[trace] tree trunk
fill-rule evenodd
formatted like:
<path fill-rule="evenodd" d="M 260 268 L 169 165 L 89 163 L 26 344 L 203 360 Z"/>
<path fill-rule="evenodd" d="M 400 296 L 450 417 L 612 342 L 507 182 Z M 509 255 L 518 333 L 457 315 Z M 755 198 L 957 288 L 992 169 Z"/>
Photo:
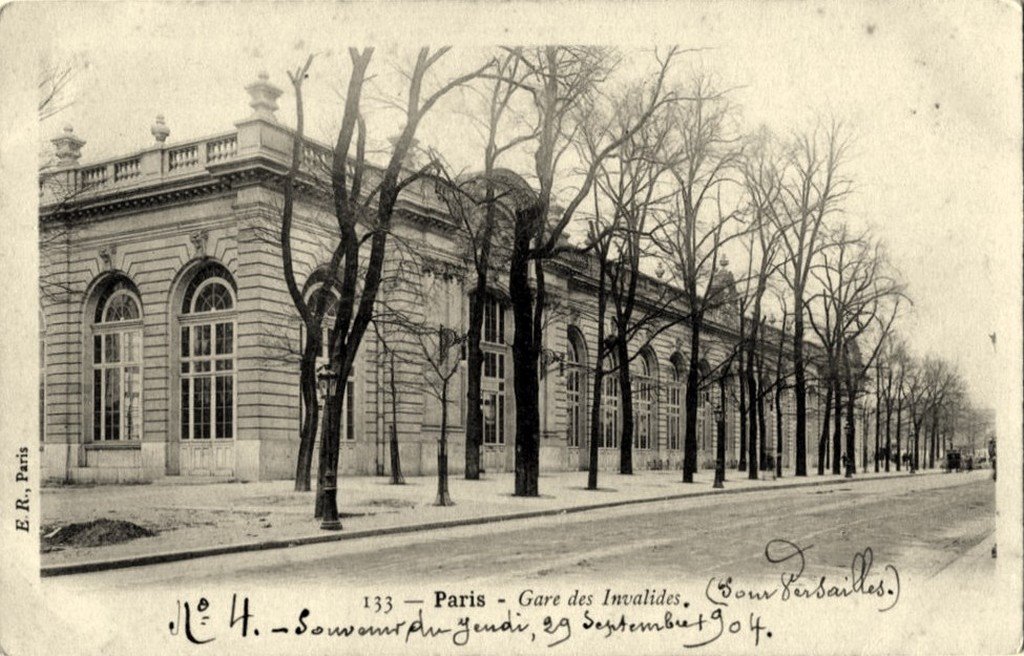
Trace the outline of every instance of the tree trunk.
<path fill-rule="evenodd" d="M 902 434 L 902 399 L 900 399 L 897 404 L 896 423 L 896 470 L 901 472 L 902 448 L 901 440 Z"/>
<path fill-rule="evenodd" d="M 590 432 L 590 441 L 588 445 L 589 454 L 588 463 L 588 480 L 587 489 L 592 490 L 598 489 L 598 457 L 601 432 L 601 399 L 604 374 L 601 364 L 599 363 L 594 375 L 593 399 L 592 404 Z"/>
<path fill-rule="evenodd" d="M 877 473 L 880 471 L 880 461 L 879 463 L 881 446 L 881 416 L 880 407 L 881 399 L 879 395 L 876 395 L 875 416 L 875 442 L 874 465 L 874 472 Z"/>
<path fill-rule="evenodd" d="M 690 365 L 686 374 L 686 433 L 683 438 L 683 483 L 693 483 L 693 476 L 697 471 L 697 396 L 699 392 L 700 380 L 700 341 L 701 319 L 695 315 L 690 336 Z"/>
<path fill-rule="evenodd" d="M 885 402 L 886 411 L 885 424 L 885 460 L 884 471 L 890 473 L 890 463 L 892 456 L 891 423 L 892 415 L 892 404 L 890 396 L 887 394 Z M 898 470 L 898 462 L 897 467 Z"/>
<path fill-rule="evenodd" d="M 847 437 L 846 442 L 847 464 L 847 470 L 846 474 L 848 477 L 856 473 L 856 429 L 855 425 L 856 417 L 856 390 L 848 379 L 847 386 L 846 413 L 846 425 Z"/>
<path fill-rule="evenodd" d="M 796 403 L 795 465 L 795 476 L 807 476 L 806 461 L 806 379 L 804 357 L 804 350 L 803 289 L 798 289 L 794 296 L 794 355 L 794 376 Z"/>
<path fill-rule="evenodd" d="M 524 217 L 517 217 L 516 233 L 510 265 L 509 287 L 514 321 L 514 339 L 512 352 L 515 401 L 515 496 L 538 496 L 539 458 L 539 411 L 538 346 L 535 342 L 535 301 L 529 278 L 529 247 L 532 234 L 530 229 L 531 221 L 524 221 Z"/>
<path fill-rule="evenodd" d="M 476 287 L 470 296 L 469 309 L 469 321 L 467 337 L 467 408 L 465 454 L 465 479 L 477 481 L 480 477 L 480 455 L 483 421 L 481 386 L 482 376 L 483 354 L 481 347 L 484 302 L 486 293 L 486 277 L 478 274 Z"/>
<path fill-rule="evenodd" d="M 616 339 L 616 347 L 619 365 L 618 375 L 620 390 L 622 421 L 620 444 L 620 474 L 633 475 L 632 456 L 634 426 L 635 422 L 631 386 L 631 376 L 628 353 L 628 345 L 623 337 L 623 332 L 620 326 L 619 335 Z"/>
<path fill-rule="evenodd" d="M 741 318 L 740 350 L 738 359 L 739 417 L 740 439 L 739 448 L 738 471 L 747 471 L 747 435 L 748 431 L 746 394 L 747 384 L 745 372 L 746 368 L 744 360 L 746 343 L 744 338 L 742 325 L 743 319 Z"/>
<path fill-rule="evenodd" d="M 755 350 L 757 325 L 755 324 L 752 331 L 750 346 L 747 353 L 746 380 L 749 401 L 747 422 L 749 426 L 748 458 L 749 462 L 748 478 L 755 481 L 758 477 L 758 453 L 759 435 L 757 417 L 757 381 L 755 377 Z"/>
<path fill-rule="evenodd" d="M 915 418 L 913 421 L 913 452 L 911 460 L 912 466 L 912 470 L 916 470 L 920 469 L 920 460 L 919 456 L 920 452 L 920 422 Z"/>
<path fill-rule="evenodd" d="M 843 408 L 842 387 L 841 381 L 837 376 L 834 382 L 835 391 L 833 396 L 834 412 L 834 421 L 832 459 L 832 469 L 834 475 L 846 474 L 843 470 L 844 454 L 844 450 L 842 444 L 842 412 Z"/>
<path fill-rule="evenodd" d="M 937 412 L 933 413 L 929 442 L 929 469 L 934 469 L 937 450 Z"/>
<path fill-rule="evenodd" d="M 758 426 L 760 438 L 759 440 L 758 455 L 759 471 L 767 471 L 767 441 L 768 437 L 765 410 L 765 394 L 763 376 L 763 361 L 759 365 L 758 378 L 757 401 L 756 405 Z"/>
<path fill-rule="evenodd" d="M 607 309 L 607 292 L 606 288 L 607 276 L 607 253 L 602 251 L 599 256 L 597 312 L 597 341 L 595 349 L 595 367 L 590 428 L 590 440 L 588 446 L 589 455 L 588 460 L 588 480 L 587 489 L 592 490 L 598 489 L 598 467 L 599 439 L 601 435 L 601 412 L 603 379 L 605 374 L 604 369 L 605 316 Z"/>
<path fill-rule="evenodd" d="M 716 417 L 716 422 L 715 433 L 716 437 L 715 452 L 715 472 L 714 487 L 719 488 L 724 487 L 725 477 L 725 460 L 726 456 L 725 439 L 725 418 L 727 415 L 727 411 L 724 373 L 719 379 L 719 402 L 721 410 L 721 418 Z"/>
<path fill-rule="evenodd" d="M 824 475 L 828 453 L 828 437 L 830 428 L 832 395 L 832 385 L 830 381 L 827 386 L 824 408 L 824 413 L 819 440 L 818 451 L 818 475 Z"/>
<path fill-rule="evenodd" d="M 866 473 L 868 469 L 868 450 L 867 439 L 870 434 L 868 417 L 866 408 L 862 408 L 862 422 L 864 433 L 862 441 L 862 471 Z"/>
<path fill-rule="evenodd" d="M 300 391 L 303 404 L 303 416 L 300 428 L 300 438 L 296 469 L 294 490 L 299 493 L 311 490 L 311 470 L 314 447 L 319 426 L 319 404 L 316 373 L 316 356 L 320 341 L 307 337 L 300 363 Z"/>
<path fill-rule="evenodd" d="M 405 484 L 404 478 L 401 467 L 397 428 L 397 418 L 398 392 L 395 377 L 395 359 L 393 351 L 389 351 L 389 383 L 391 398 L 391 410 L 390 437 L 390 454 L 391 472 L 390 483 L 394 485 L 401 485 Z"/>
<path fill-rule="evenodd" d="M 775 466 L 775 473 L 777 478 L 782 478 L 782 461 L 783 439 L 783 424 L 781 400 L 781 388 L 777 388 L 774 395 L 774 402 L 776 418 L 776 443 Z"/>
<path fill-rule="evenodd" d="M 438 480 L 437 495 L 434 506 L 448 506 L 453 505 L 449 492 L 448 479 L 447 434 L 448 412 L 448 393 L 449 379 L 445 379 L 441 385 L 441 422 L 437 458 Z"/>

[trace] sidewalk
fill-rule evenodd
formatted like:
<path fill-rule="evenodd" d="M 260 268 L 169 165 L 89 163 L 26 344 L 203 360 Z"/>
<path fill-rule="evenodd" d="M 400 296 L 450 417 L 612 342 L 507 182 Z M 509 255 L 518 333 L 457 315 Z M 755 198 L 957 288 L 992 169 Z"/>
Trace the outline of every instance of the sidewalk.
<path fill-rule="evenodd" d="M 647 471 L 628 476 L 601 471 L 599 491 L 586 491 L 586 472 L 559 472 L 540 475 L 540 498 L 513 497 L 513 473 L 488 474 L 480 481 L 467 481 L 454 474 L 449 483 L 453 507 L 435 507 L 436 476 L 410 477 L 404 486 L 389 485 L 387 477 L 343 477 L 339 486 L 339 503 L 344 531 L 324 532 L 312 517 L 314 492 L 295 493 L 290 481 L 246 483 L 226 482 L 198 483 L 171 478 L 148 485 L 44 487 L 42 494 L 43 535 L 57 525 L 107 518 L 132 522 L 152 531 L 157 535 L 99 547 L 68 547 L 41 554 L 43 576 L 170 561 L 231 552 L 292 546 L 296 544 L 341 540 L 456 525 L 489 522 L 659 500 L 787 487 L 853 483 L 887 476 L 873 473 L 859 474 L 852 479 L 832 475 L 750 481 L 742 472 L 728 471 L 725 490 L 712 489 L 713 471 L 699 471 L 693 484 L 682 484 L 680 471 Z M 893 471 L 888 477 L 907 475 Z"/>

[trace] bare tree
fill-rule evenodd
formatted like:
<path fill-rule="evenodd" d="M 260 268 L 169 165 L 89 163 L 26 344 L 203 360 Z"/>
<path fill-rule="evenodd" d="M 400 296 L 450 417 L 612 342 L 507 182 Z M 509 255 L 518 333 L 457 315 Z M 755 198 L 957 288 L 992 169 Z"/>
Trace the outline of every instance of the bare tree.
<path fill-rule="evenodd" d="M 594 188 L 594 215 L 588 219 L 588 245 L 592 249 L 597 268 L 596 301 L 597 307 L 596 320 L 597 332 L 592 379 L 591 419 L 589 426 L 588 457 L 588 477 L 587 490 L 598 490 L 598 472 L 599 448 L 603 440 L 603 413 L 602 408 L 606 375 L 616 375 L 618 364 L 606 368 L 606 362 L 615 349 L 615 341 L 610 333 L 608 317 L 610 270 L 613 266 L 612 255 L 615 238 L 622 220 L 621 213 L 613 211 L 610 216 L 602 211 L 598 200 L 598 189 Z"/>
<path fill-rule="evenodd" d="M 672 99 L 664 90 L 664 79 L 676 49 L 659 61 L 660 69 L 646 95 L 645 107 L 631 131 L 617 135 L 580 133 L 579 112 L 595 101 L 595 94 L 615 64 L 610 52 L 600 48 L 547 46 L 538 48 L 514 48 L 506 50 L 528 74 L 519 84 L 532 98 L 535 113 L 534 170 L 538 187 L 536 200 L 529 207 L 515 211 L 509 269 L 509 284 L 514 325 L 513 354 L 516 411 L 515 464 L 515 496 L 537 496 L 539 467 L 539 359 L 543 346 L 543 318 L 546 302 L 544 262 L 572 248 L 564 242 L 563 235 L 581 203 L 587 198 L 602 160 L 613 153 L 663 105 Z M 578 187 L 564 208 L 554 209 L 555 184 L 564 156 L 580 137 L 603 144 L 594 150 L 598 156 L 585 164 Z"/>
<path fill-rule="evenodd" d="M 77 71 L 75 63 L 69 59 L 55 63 L 42 64 L 38 85 L 38 117 L 40 121 L 44 121 L 73 105 L 74 99 L 69 96 L 69 87 L 73 81 Z"/>
<path fill-rule="evenodd" d="M 922 468 L 922 457 L 927 468 L 933 468 L 935 452 L 928 444 L 928 431 L 925 423 L 934 420 L 935 415 L 956 381 L 956 374 L 945 361 L 935 357 L 927 357 L 920 361 L 913 362 L 907 369 L 907 404 L 910 415 L 913 441 L 912 446 L 911 471 Z M 924 430 L 925 448 L 921 448 L 922 431 Z"/>
<path fill-rule="evenodd" d="M 735 292 L 732 277 L 719 267 L 723 246 L 742 235 L 744 231 L 733 228 L 739 225 L 740 211 L 724 209 L 721 190 L 740 161 L 743 148 L 730 129 L 733 111 L 722 92 L 718 91 L 707 76 L 696 76 L 687 94 L 687 101 L 674 106 L 672 114 L 673 139 L 678 140 L 679 162 L 672 168 L 672 179 L 675 186 L 672 218 L 665 222 L 656 241 L 662 251 L 670 281 L 681 288 L 690 319 L 690 347 L 686 394 L 686 426 L 684 440 L 683 482 L 692 482 L 697 466 L 696 419 L 700 373 L 702 331 L 708 313 L 725 307 Z"/>
<path fill-rule="evenodd" d="M 746 211 L 750 218 L 750 228 L 743 240 L 746 252 L 747 272 L 741 284 L 740 303 L 740 341 L 747 361 L 741 360 L 740 377 L 743 400 L 750 399 L 749 407 L 741 408 L 741 419 L 749 445 L 747 451 L 751 465 L 748 474 L 749 479 L 757 479 L 758 443 L 763 444 L 763 435 L 759 443 L 759 423 L 757 419 L 757 401 L 759 397 L 755 372 L 761 328 L 764 322 L 762 317 L 765 294 L 783 263 L 780 248 L 781 232 L 777 221 L 773 222 L 782 191 L 777 143 L 766 129 L 760 129 L 753 137 L 742 163 L 742 180 L 747 202 Z M 746 321 L 748 307 L 753 319 Z M 763 461 L 764 448 L 760 449 Z"/>
<path fill-rule="evenodd" d="M 510 247 L 507 226 L 516 208 L 532 202 L 532 195 L 519 176 L 498 166 L 502 156 L 537 136 L 532 129 L 511 130 L 511 134 L 506 134 L 514 122 L 513 99 L 522 89 L 520 84 L 526 75 L 517 55 L 507 53 L 497 58 L 493 73 L 484 77 L 481 91 L 485 102 L 485 118 L 481 120 L 472 115 L 468 117 L 472 125 L 477 126 L 483 139 L 483 167 L 479 172 L 458 178 L 443 170 L 445 184 L 439 186 L 438 193 L 459 225 L 465 253 L 465 259 L 471 263 L 476 276 L 470 295 L 469 318 L 467 337 L 467 408 L 465 454 L 465 479 L 475 480 L 480 478 L 480 449 L 483 437 L 483 417 L 481 386 L 484 355 L 481 346 L 484 311 L 493 272 L 506 263 Z"/>
<path fill-rule="evenodd" d="M 902 286 L 891 271 L 881 243 L 870 239 L 867 235 L 851 236 L 848 227 L 841 225 L 829 235 L 830 240 L 820 252 L 823 263 L 811 271 L 821 290 L 814 297 L 821 298 L 823 311 L 818 319 L 809 312 L 810 322 L 823 341 L 830 340 L 839 358 L 838 364 L 846 394 L 847 434 L 847 477 L 856 472 L 854 457 L 855 423 L 855 404 L 867 374 L 873 367 L 898 314 L 901 303 L 906 298 Z M 860 345 L 871 342 L 874 346 L 867 352 Z"/>
<path fill-rule="evenodd" d="M 451 402 L 451 382 L 460 369 L 460 351 L 467 337 L 463 330 L 440 324 L 432 331 L 419 330 L 415 332 L 422 353 L 426 371 L 426 389 L 439 401 L 441 408 L 440 430 L 437 455 L 437 493 L 435 505 L 442 506 L 454 505 L 449 494 L 448 476 L 448 425 L 449 409 Z"/>
<path fill-rule="evenodd" d="M 633 474 L 632 454 L 637 424 L 635 423 L 630 362 L 639 356 L 656 335 L 681 321 L 684 314 L 678 311 L 680 295 L 675 287 L 660 285 L 655 293 L 646 285 L 642 265 L 655 255 L 652 239 L 664 220 L 670 193 L 664 182 L 679 155 L 669 151 L 672 126 L 666 111 L 655 113 L 638 131 L 631 128 L 643 111 L 643 96 L 628 88 L 613 109 L 613 130 L 620 134 L 632 131 L 632 136 L 611 156 L 602 160 L 596 182 L 596 190 L 610 208 L 610 218 L 603 232 L 594 237 L 603 268 L 599 275 L 598 303 L 606 308 L 611 300 L 613 333 L 608 336 L 618 364 L 618 388 L 621 399 L 620 474 Z M 587 161 L 595 158 L 594 143 L 587 141 L 591 150 L 583 156 Z"/>
<path fill-rule="evenodd" d="M 905 341 L 895 333 L 888 336 L 879 357 L 880 377 L 881 408 L 885 415 L 884 422 L 884 471 L 889 473 L 894 460 L 896 470 L 901 471 L 901 436 L 899 424 L 902 418 L 902 402 L 903 380 L 907 356 Z M 897 412 L 897 430 L 894 454 L 893 449 L 892 420 L 894 408 Z"/>
<path fill-rule="evenodd" d="M 779 202 L 772 206 L 772 220 L 781 235 L 786 264 L 782 270 L 793 297 L 795 315 L 793 335 L 794 369 L 797 418 L 795 440 L 796 476 L 806 476 L 806 391 L 807 387 L 804 320 L 807 309 L 807 289 L 820 252 L 826 243 L 825 227 L 830 217 L 842 211 L 842 203 L 850 191 L 851 182 L 843 176 L 842 169 L 847 155 L 848 143 L 840 123 L 834 121 L 827 126 L 817 125 L 810 133 L 796 135 L 788 152 L 782 175 L 783 182 Z"/>
<path fill-rule="evenodd" d="M 395 349 L 391 345 L 389 335 L 379 319 L 375 319 L 372 323 L 377 341 L 380 346 L 378 356 L 381 360 L 381 367 L 385 372 L 390 410 L 390 421 L 387 428 L 390 478 L 390 483 L 394 485 L 405 485 L 405 480 L 402 472 L 398 433 L 398 410 L 400 394 L 396 380 L 396 374 L 399 357 Z"/>
<path fill-rule="evenodd" d="M 399 196 L 405 188 L 424 177 L 434 166 L 432 162 L 411 174 L 403 167 L 421 121 L 444 96 L 477 77 L 491 66 L 491 62 L 448 80 L 430 93 L 424 87 L 428 76 L 450 48 L 420 49 L 411 70 L 407 72 L 407 97 L 403 107 L 405 123 L 393 143 L 386 167 L 375 173 L 376 185 L 366 185 L 371 168 L 366 159 L 366 128 L 362 108 L 362 93 L 374 52 L 372 48 L 348 51 L 351 64 L 340 127 L 330 159 L 330 190 L 338 238 L 331 261 L 338 269 L 337 281 L 338 299 L 329 348 L 330 375 L 336 381 L 347 381 L 355 356 L 374 315 L 374 306 L 381 283 L 394 209 Z M 325 401 L 326 422 L 322 438 L 325 444 L 324 482 L 317 496 L 317 508 L 322 510 L 327 528 L 341 528 L 337 518 L 336 488 L 339 441 L 344 384 L 336 385 Z M 296 131 L 290 179 L 293 185 L 287 185 L 282 222 L 289 221 L 292 210 L 297 161 L 301 161 L 303 141 Z M 299 303 L 293 289 L 289 289 L 294 303 Z"/>

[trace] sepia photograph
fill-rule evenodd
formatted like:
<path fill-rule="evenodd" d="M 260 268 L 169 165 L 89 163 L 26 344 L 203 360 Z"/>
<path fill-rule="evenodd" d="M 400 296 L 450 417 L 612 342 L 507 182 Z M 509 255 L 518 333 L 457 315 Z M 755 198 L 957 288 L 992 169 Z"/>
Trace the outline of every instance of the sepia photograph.
<path fill-rule="evenodd" d="M 1016 2 L 678 2 L 12 3 L 0 10 L 0 212 L 4 213 L 0 429 L 3 542 L 0 654 L 143 654 L 512 653 L 1014 654 L 1024 648 L 1022 428 L 1023 424 L 1022 6 Z"/>

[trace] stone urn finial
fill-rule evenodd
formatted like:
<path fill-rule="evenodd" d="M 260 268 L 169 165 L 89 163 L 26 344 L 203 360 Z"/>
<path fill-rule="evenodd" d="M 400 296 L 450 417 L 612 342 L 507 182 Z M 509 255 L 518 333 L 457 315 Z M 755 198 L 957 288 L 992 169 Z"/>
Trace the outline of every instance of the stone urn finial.
<path fill-rule="evenodd" d="M 171 132 L 165 122 L 165 116 L 159 113 L 156 117 L 155 121 L 151 127 L 151 132 L 157 142 L 163 144 Z"/>
<path fill-rule="evenodd" d="M 81 148 L 86 142 L 75 135 L 72 125 L 67 124 L 63 129 L 62 134 L 51 140 L 55 148 L 55 153 L 58 159 L 58 167 L 74 167 L 81 155 Z"/>
<path fill-rule="evenodd" d="M 266 71 L 261 71 L 258 75 L 258 80 L 245 87 L 251 98 L 250 105 L 255 111 L 253 117 L 276 122 L 275 112 L 278 107 L 276 100 L 282 94 L 282 90 L 269 82 L 269 76 Z"/>

